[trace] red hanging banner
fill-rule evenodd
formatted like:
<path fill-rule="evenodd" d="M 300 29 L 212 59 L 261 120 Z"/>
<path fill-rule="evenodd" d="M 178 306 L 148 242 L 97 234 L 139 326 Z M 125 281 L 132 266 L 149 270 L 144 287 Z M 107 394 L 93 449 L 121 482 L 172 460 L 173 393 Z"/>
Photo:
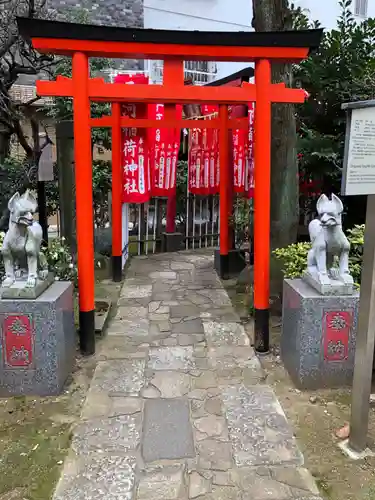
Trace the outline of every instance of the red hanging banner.
<path fill-rule="evenodd" d="M 152 196 L 167 196 L 176 189 L 176 183 L 177 165 L 180 142 L 180 131 L 178 128 L 172 129 L 159 128 L 155 129 L 149 129 L 148 133 L 151 180 L 151 192 Z M 163 120 L 164 116 L 164 104 L 158 104 L 156 105 L 152 104 L 148 106 L 149 119 Z M 176 119 L 182 119 L 182 105 L 176 105 Z"/>
<path fill-rule="evenodd" d="M 150 181 L 149 158 L 146 130 L 134 128 L 130 129 L 122 129 L 122 139 L 123 149 L 122 153 L 123 167 L 123 195 L 122 199 L 123 203 L 144 203 L 150 200 Z M 147 118 L 147 106 L 140 104 L 124 104 L 122 107 L 122 115 L 133 118 Z M 118 75 L 115 79 L 115 83 L 133 84 L 148 84 L 148 77 L 142 74 L 136 74 L 132 75 Z"/>
<path fill-rule="evenodd" d="M 210 195 L 218 193 L 219 187 L 218 135 L 218 130 L 214 129 L 198 129 L 192 129 L 189 139 L 188 173 L 189 175 L 189 193 L 200 195 Z M 218 107 L 214 105 L 204 105 L 201 107 L 202 115 L 210 119 L 217 115 L 218 111 Z"/>
<path fill-rule="evenodd" d="M 248 138 L 247 147 L 246 164 L 245 169 L 245 191 L 246 195 L 250 198 L 254 198 L 254 186 L 255 188 L 254 179 L 254 129 L 255 107 L 255 103 L 251 102 L 248 106 L 249 126 Z"/>
<path fill-rule="evenodd" d="M 189 175 L 189 193 L 200 195 L 208 195 L 219 193 L 220 176 L 218 134 L 218 130 L 214 129 L 193 129 L 190 136 L 189 145 L 188 169 Z M 249 103 L 248 108 L 249 127 L 248 131 L 241 129 L 233 130 L 233 185 L 235 193 L 243 193 L 251 199 L 254 195 L 254 115 L 255 107 L 254 103 Z M 203 116 L 207 116 L 209 119 L 216 115 L 219 107 L 204 105 L 201 107 Z M 240 117 L 240 106 L 237 106 L 232 109 L 231 117 Z"/>
<path fill-rule="evenodd" d="M 208 194 L 213 195 L 219 193 L 219 182 L 220 178 L 219 171 L 219 154 L 218 129 L 205 129 L 205 138 L 203 146 L 204 166 L 206 179 L 208 177 Z M 212 119 L 218 116 L 218 105 L 204 105 L 202 108 L 203 115 L 209 117 L 206 119 Z"/>
<path fill-rule="evenodd" d="M 245 189 L 245 182 L 246 158 L 248 155 L 247 148 L 248 150 L 248 134 L 246 130 L 240 129 L 234 129 L 233 132 L 233 173 L 234 177 L 233 182 L 233 188 L 236 193 L 244 193 Z"/>

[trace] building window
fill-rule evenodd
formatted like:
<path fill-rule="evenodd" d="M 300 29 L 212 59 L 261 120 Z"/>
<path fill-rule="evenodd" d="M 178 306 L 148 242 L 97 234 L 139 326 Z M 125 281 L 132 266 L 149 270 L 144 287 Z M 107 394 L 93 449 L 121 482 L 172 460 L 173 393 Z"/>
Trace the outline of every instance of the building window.
<path fill-rule="evenodd" d="M 216 64 L 212 62 L 206 61 L 185 61 L 184 66 L 185 78 L 191 79 L 194 84 L 198 85 L 202 85 L 210 82 L 214 80 L 216 76 L 217 71 Z"/>
<path fill-rule="evenodd" d="M 367 18 L 368 4 L 368 0 L 355 0 L 355 8 L 354 12 L 355 16 L 361 17 L 363 18 Z"/>

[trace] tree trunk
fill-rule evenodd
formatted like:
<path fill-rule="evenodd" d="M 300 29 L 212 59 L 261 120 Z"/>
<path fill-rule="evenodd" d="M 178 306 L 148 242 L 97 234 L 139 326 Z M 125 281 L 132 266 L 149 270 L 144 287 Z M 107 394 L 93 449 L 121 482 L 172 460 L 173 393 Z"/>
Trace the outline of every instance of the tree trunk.
<path fill-rule="evenodd" d="M 0 124 L 0 162 L 3 162 L 5 158 L 9 155 L 10 149 L 10 143 L 11 135 L 7 129 Z"/>
<path fill-rule="evenodd" d="M 299 217 L 298 167 L 296 157 L 296 126 L 294 105 L 284 104 L 272 104 L 272 133 L 271 156 L 271 245 L 272 249 L 285 246 L 296 241 Z M 292 29 L 292 21 L 287 0 L 253 0 L 253 26 L 256 31 L 280 31 Z M 274 83 L 285 82 L 287 86 L 291 86 L 292 76 L 291 65 L 279 64 L 272 64 L 272 79 Z"/>

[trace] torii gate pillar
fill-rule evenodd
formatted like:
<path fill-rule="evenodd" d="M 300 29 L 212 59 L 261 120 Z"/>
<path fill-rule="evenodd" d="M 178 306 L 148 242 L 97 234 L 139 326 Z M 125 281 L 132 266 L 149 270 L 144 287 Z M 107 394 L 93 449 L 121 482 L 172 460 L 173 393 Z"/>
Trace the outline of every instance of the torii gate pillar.
<path fill-rule="evenodd" d="M 255 165 L 254 214 L 254 316 L 254 345 L 257 352 L 266 354 L 269 350 L 269 291 L 270 269 L 270 201 L 271 169 L 271 102 L 270 98 L 271 70 L 270 60 L 262 60 L 255 62 L 255 80 L 257 99 L 255 109 L 255 124 L 254 133 L 255 137 L 254 152 Z"/>

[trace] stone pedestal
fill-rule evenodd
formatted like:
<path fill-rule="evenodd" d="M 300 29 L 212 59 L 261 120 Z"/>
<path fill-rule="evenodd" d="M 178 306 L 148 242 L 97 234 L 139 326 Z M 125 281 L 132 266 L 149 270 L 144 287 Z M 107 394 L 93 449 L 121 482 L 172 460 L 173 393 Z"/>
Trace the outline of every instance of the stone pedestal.
<path fill-rule="evenodd" d="M 229 279 L 231 276 L 239 274 L 246 266 L 245 255 L 245 250 L 235 249 L 229 250 L 228 255 L 220 255 L 220 250 L 215 248 L 214 257 L 214 267 L 217 273 L 221 279 Z"/>
<path fill-rule="evenodd" d="M 72 371 L 76 348 L 76 335 L 74 323 L 73 300 L 73 285 L 68 282 L 60 282 L 56 281 L 35 300 L 23 299 L 0 299 L 0 397 L 5 397 L 23 395 L 36 395 L 43 396 L 59 394 Z"/>
<path fill-rule="evenodd" d="M 37 279 L 36 287 L 28 288 L 25 287 L 26 282 L 26 278 L 16 279 L 14 283 L 10 287 L 0 288 L 0 299 L 29 299 L 34 300 L 42 294 L 54 281 L 54 274 L 50 272 L 45 280 Z"/>
<path fill-rule="evenodd" d="M 283 295 L 283 317 L 281 343 L 281 357 L 284 365 L 296 386 L 301 389 L 333 388 L 351 385 L 354 365 L 355 341 L 357 327 L 359 300 L 359 293 L 355 292 L 352 296 L 344 295 L 333 296 L 329 295 L 324 296 L 300 279 L 284 280 Z"/>
<path fill-rule="evenodd" d="M 177 233 L 163 233 L 162 236 L 162 251 L 165 252 L 172 252 L 181 251 L 183 248 L 184 235 L 181 233 L 175 232 Z"/>

